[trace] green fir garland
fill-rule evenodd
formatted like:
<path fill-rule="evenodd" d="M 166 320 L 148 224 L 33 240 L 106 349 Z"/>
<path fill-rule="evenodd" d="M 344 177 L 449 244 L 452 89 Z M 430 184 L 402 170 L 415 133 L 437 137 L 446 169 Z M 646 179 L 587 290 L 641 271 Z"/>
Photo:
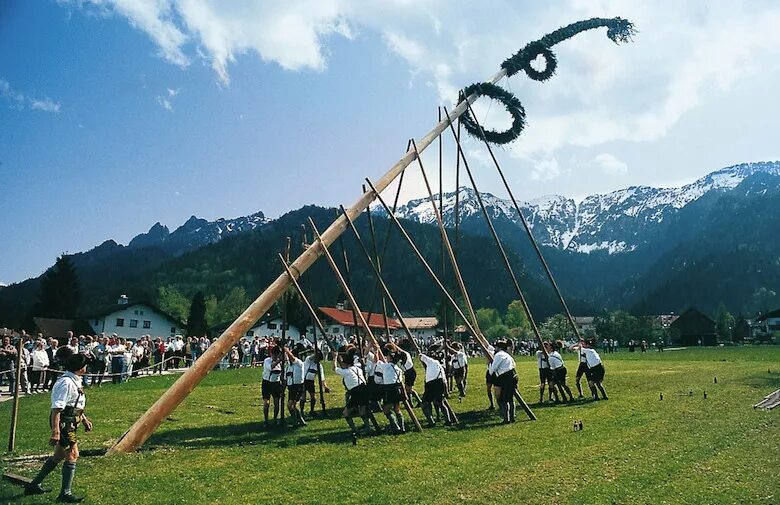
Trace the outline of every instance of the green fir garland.
<path fill-rule="evenodd" d="M 507 130 L 500 132 L 483 128 L 481 133 L 479 127 L 467 110 L 461 117 L 461 121 L 463 125 L 469 133 L 477 138 L 482 139 L 482 131 L 484 134 L 484 139 L 495 144 L 504 144 L 510 142 L 519 136 L 525 125 L 525 111 L 519 99 L 510 92 L 503 88 L 488 82 L 483 83 L 476 83 L 469 86 L 464 90 L 463 95 L 464 99 L 472 94 L 489 97 L 503 103 L 507 110 L 513 118 L 512 126 Z"/>
<path fill-rule="evenodd" d="M 529 78 L 536 81 L 545 81 L 553 76 L 557 67 L 557 58 L 550 48 L 555 45 L 585 31 L 607 26 L 607 37 L 615 43 L 623 43 L 631 41 L 636 32 L 635 26 L 628 20 L 617 17 L 615 18 L 593 18 L 573 23 L 548 34 L 536 41 L 531 42 L 502 63 L 501 67 L 505 70 L 508 78 L 523 70 Z M 512 93 L 491 83 L 472 84 L 464 90 L 464 98 L 474 93 L 480 96 L 487 96 L 502 102 L 514 119 L 511 129 L 501 132 L 484 129 L 484 138 L 475 121 L 467 110 L 460 119 L 471 136 L 496 144 L 504 144 L 510 142 L 519 136 L 525 124 L 525 113 L 521 103 Z M 544 70 L 536 70 L 530 63 L 540 56 L 545 60 Z"/>

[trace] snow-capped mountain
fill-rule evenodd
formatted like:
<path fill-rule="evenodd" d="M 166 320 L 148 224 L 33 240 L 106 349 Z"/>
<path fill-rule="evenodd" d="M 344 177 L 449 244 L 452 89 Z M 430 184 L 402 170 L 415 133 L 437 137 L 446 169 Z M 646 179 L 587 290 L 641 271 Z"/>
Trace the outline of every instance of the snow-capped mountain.
<path fill-rule="evenodd" d="M 133 249 L 149 247 L 158 247 L 175 256 L 218 242 L 228 236 L 254 230 L 266 224 L 270 221 L 261 211 L 247 216 L 230 219 L 221 218 L 214 221 L 210 221 L 192 216 L 182 225 L 170 233 L 168 227 L 158 222 L 153 225 L 147 233 L 139 234 L 131 240 L 127 247 Z"/>
<path fill-rule="evenodd" d="M 585 253 L 605 251 L 611 254 L 633 251 L 659 232 L 660 225 L 681 209 L 711 193 L 730 191 L 747 179 L 757 174 L 780 177 L 780 161 L 739 164 L 716 171 L 692 183 L 676 188 L 657 188 L 645 186 L 635 186 L 608 193 L 588 196 L 578 204 L 572 199 L 556 195 L 547 196 L 525 202 L 518 202 L 538 241 L 545 245 L 559 249 Z M 461 187 L 458 193 L 460 222 L 464 230 L 484 226 L 479 205 L 475 193 L 469 188 Z M 491 194 L 483 193 L 483 201 L 493 220 L 499 224 L 507 220 L 519 225 L 520 219 L 510 200 L 503 200 Z M 410 201 L 398 209 L 397 216 L 424 223 L 436 223 L 429 199 L 423 198 Z M 443 217 L 447 226 L 454 226 L 456 193 L 444 193 L 443 202 Z"/>

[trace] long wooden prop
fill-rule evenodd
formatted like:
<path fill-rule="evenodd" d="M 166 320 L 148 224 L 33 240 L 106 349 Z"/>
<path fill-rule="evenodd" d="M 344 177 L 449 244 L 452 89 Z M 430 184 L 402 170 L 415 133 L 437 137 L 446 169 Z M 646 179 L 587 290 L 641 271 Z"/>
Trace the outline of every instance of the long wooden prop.
<path fill-rule="evenodd" d="M 538 344 L 546 359 L 547 353 L 544 347 L 540 331 L 532 314 L 526 298 L 520 287 L 519 283 L 503 246 L 497 234 L 495 227 L 483 201 L 481 193 L 477 187 L 476 182 L 462 148 L 461 143 L 457 137 L 454 127 L 450 123 L 450 130 L 457 144 L 458 156 L 462 159 L 464 168 L 467 174 L 473 188 L 483 216 L 487 224 L 488 228 L 500 254 L 505 267 L 514 287 Z M 443 112 L 449 117 L 446 107 Z"/>
<path fill-rule="evenodd" d="M 320 352 L 320 359 L 317 363 L 317 375 L 319 390 L 320 403 L 323 417 L 326 417 L 326 409 L 322 373 L 322 361 L 324 357 L 318 342 L 316 328 L 314 330 L 314 348 Z M 300 286 L 296 287 L 300 296 L 306 303 L 311 313 L 313 318 L 320 329 L 324 340 L 327 342 L 327 335 L 319 318 L 303 292 Z M 308 249 L 306 227 L 302 223 L 302 232 L 301 251 Z M 291 275 L 289 271 L 288 262 L 284 261 L 285 270 Z M 294 284 L 298 284 L 293 277 Z"/>
<path fill-rule="evenodd" d="M 304 293 L 297 280 L 292 273 L 286 259 L 279 253 L 280 260 L 291 280 L 299 296 L 306 306 L 309 311 L 316 326 L 314 329 L 314 340 L 315 352 L 320 352 L 320 356 L 323 356 L 317 342 L 317 328 L 319 328 L 323 337 L 330 347 L 332 344 L 327 337 L 324 327 L 315 310 Z M 317 363 L 317 374 L 319 389 L 320 404 L 323 414 L 326 412 L 322 379 L 320 371 L 322 358 Z"/>
<path fill-rule="evenodd" d="M 384 357 L 379 344 L 372 331 L 368 322 L 365 318 L 344 278 L 340 272 L 336 263 L 326 246 L 323 250 L 327 261 L 338 281 L 341 287 L 355 311 L 366 333 L 371 340 L 376 350 L 378 359 L 383 359 Z M 404 397 L 403 403 L 406 411 L 413 421 L 416 431 L 422 431 L 422 427 L 408 400 Z M 309 221 L 317 241 L 321 241 L 321 237 L 311 217 Z"/>
<path fill-rule="evenodd" d="M 232 347 L 259 318 L 268 311 L 284 292 L 291 282 L 284 271 L 249 306 L 222 334 L 208 349 L 130 428 L 109 450 L 108 454 L 133 452 L 143 444 L 162 422 L 194 389 Z M 321 234 L 321 239 L 306 250 L 291 264 L 301 274 L 308 270 L 323 253 L 324 248 L 332 244 L 347 228 L 346 219 L 341 215 Z M 384 191 L 415 158 L 414 150 L 410 149 L 375 183 L 375 190 Z M 351 219 L 356 219 L 376 198 L 375 191 L 367 191 L 346 211 Z M 441 121 L 419 141 L 417 148 L 420 153 L 430 145 L 448 126 L 447 121 Z M 474 102 L 479 96 L 475 92 L 453 109 L 451 116 L 457 118 L 467 110 L 466 102 Z M 506 75 L 506 69 L 502 69 L 491 77 L 491 82 L 496 83 Z"/>
<path fill-rule="evenodd" d="M 291 283 L 286 272 L 282 272 L 220 336 L 198 360 L 125 432 L 108 452 L 108 454 L 132 452 L 142 445 L 164 420 L 194 389 L 232 347 L 259 318 L 269 310 Z M 601 27 L 608 27 L 607 36 L 615 42 L 624 42 L 630 39 L 634 32 L 633 24 L 621 18 L 604 19 L 594 18 L 566 26 L 528 45 L 503 63 L 501 68 L 481 87 L 494 85 L 501 79 L 523 70 L 532 78 L 542 80 L 550 77 L 555 69 L 555 58 L 549 48 L 583 31 Z M 366 192 L 346 211 L 353 221 L 377 198 L 378 193 L 385 190 L 417 156 L 413 150 L 407 149 L 406 153 L 378 180 L 371 192 Z M 300 255 L 291 265 L 302 274 L 323 254 L 324 249 L 333 243 L 347 228 L 346 218 L 339 217 L 323 232 L 319 241 Z M 452 111 L 451 118 L 456 119 L 463 115 L 469 103 L 476 101 L 483 93 L 479 86 L 472 86 L 466 97 Z M 417 151 L 421 154 L 448 126 L 448 121 L 442 120 L 418 142 Z M 500 138 L 515 138 L 522 126 L 518 108 L 508 99 L 512 105 L 511 112 L 515 121 L 511 130 Z M 540 54 L 544 57 L 547 65 L 544 72 L 535 71 L 529 63 Z M 520 128 L 514 127 L 516 122 Z"/>

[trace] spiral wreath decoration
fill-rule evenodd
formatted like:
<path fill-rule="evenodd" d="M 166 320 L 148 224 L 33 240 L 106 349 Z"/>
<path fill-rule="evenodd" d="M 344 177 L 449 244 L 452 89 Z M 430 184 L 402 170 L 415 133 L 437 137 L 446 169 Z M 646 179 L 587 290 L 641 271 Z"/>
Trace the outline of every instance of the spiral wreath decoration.
<path fill-rule="evenodd" d="M 501 67 L 505 70 L 508 78 L 523 70 L 529 78 L 536 81 L 545 81 L 553 76 L 557 67 L 557 59 L 551 47 L 584 31 L 607 26 L 607 37 L 617 44 L 631 41 L 636 32 L 635 26 L 628 20 L 617 17 L 615 18 L 593 18 L 573 23 L 548 34 L 536 41 L 531 42 L 502 63 Z M 474 137 L 496 144 L 502 144 L 510 142 L 519 136 L 525 124 L 525 112 L 520 101 L 510 92 L 492 83 L 487 82 L 479 84 L 472 84 L 463 91 L 466 98 L 474 93 L 480 96 L 487 96 L 503 103 L 513 118 L 512 128 L 502 132 L 484 129 L 484 135 L 480 132 L 476 122 L 467 111 L 461 116 L 461 120 L 467 131 Z M 531 62 L 540 56 L 545 60 L 545 68 L 541 71 L 533 68 Z"/>
<path fill-rule="evenodd" d="M 472 94 L 489 97 L 503 103 L 513 119 L 512 126 L 507 130 L 500 132 L 493 130 L 481 129 L 467 109 L 461 117 L 461 121 L 468 133 L 477 138 L 496 144 L 504 144 L 510 142 L 519 136 L 525 125 L 525 112 L 521 102 L 515 95 L 501 87 L 490 82 L 472 84 L 465 89 L 461 101 Z"/>
<path fill-rule="evenodd" d="M 529 43 L 524 50 L 525 54 L 525 61 L 523 63 L 523 69 L 529 78 L 538 81 L 545 81 L 554 75 L 557 64 L 557 60 L 555 55 L 549 48 L 539 41 Z M 531 62 L 541 55 L 546 62 L 544 71 L 538 71 L 532 67 Z"/>

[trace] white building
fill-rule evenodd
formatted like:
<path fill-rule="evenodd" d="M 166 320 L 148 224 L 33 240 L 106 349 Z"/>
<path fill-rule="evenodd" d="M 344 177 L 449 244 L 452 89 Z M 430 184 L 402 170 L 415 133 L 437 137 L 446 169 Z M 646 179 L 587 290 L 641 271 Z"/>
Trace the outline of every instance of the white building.
<path fill-rule="evenodd" d="M 245 337 L 248 339 L 252 339 L 256 336 L 261 337 L 282 337 L 283 320 L 281 317 L 262 319 L 246 332 Z M 301 334 L 300 329 L 287 323 L 286 336 L 294 342 L 301 341 Z"/>
<path fill-rule="evenodd" d="M 421 340 L 427 344 L 437 336 L 437 327 L 439 323 L 438 319 L 435 317 L 405 317 L 403 320 L 413 336 Z"/>
<path fill-rule="evenodd" d="M 780 332 L 780 308 L 766 313 L 756 318 L 751 327 L 751 331 L 753 339 L 765 340 L 763 339 L 769 340 L 776 332 Z"/>
<path fill-rule="evenodd" d="M 165 338 L 179 334 L 184 334 L 185 329 L 183 323 L 149 303 L 145 302 L 130 303 L 126 295 L 122 295 L 116 305 L 96 315 L 86 318 L 90 325 L 96 333 L 116 334 L 125 338 L 136 339 L 148 334 L 154 337 L 161 337 Z"/>

